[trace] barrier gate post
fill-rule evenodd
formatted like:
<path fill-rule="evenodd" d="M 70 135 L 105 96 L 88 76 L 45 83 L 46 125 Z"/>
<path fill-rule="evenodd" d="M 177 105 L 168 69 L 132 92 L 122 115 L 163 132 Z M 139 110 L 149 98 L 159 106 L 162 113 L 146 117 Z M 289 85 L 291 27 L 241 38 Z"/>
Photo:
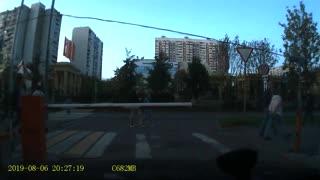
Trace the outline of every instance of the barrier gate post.
<path fill-rule="evenodd" d="M 21 99 L 21 137 L 23 157 L 23 161 L 26 163 L 44 163 L 47 159 L 46 139 L 45 124 L 45 112 L 46 110 L 44 97 L 38 96 L 23 96 Z"/>

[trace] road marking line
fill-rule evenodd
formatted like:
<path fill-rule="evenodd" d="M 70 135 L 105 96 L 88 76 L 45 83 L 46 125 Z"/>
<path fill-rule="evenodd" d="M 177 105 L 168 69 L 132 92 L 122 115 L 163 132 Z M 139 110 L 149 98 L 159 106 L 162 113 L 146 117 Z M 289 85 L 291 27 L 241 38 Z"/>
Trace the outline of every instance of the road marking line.
<path fill-rule="evenodd" d="M 63 130 L 59 130 L 57 131 L 49 132 L 47 135 L 47 139 L 51 138 L 63 132 Z"/>
<path fill-rule="evenodd" d="M 91 132 L 88 131 L 81 131 L 60 142 L 53 146 L 48 150 L 48 152 L 56 154 L 59 154 L 67 150 L 68 149 L 80 140 L 86 136 Z"/>
<path fill-rule="evenodd" d="M 193 136 L 198 138 L 204 142 L 209 144 L 213 146 L 221 153 L 225 153 L 230 151 L 232 150 L 223 144 L 214 139 L 202 134 L 198 133 L 192 133 Z"/>
<path fill-rule="evenodd" d="M 136 155 L 135 153 L 136 159 L 147 159 L 152 158 L 151 154 L 151 150 L 149 144 L 147 143 L 145 135 L 141 134 L 137 134 L 136 137 L 137 141 L 136 146 Z"/>
<path fill-rule="evenodd" d="M 102 156 L 105 150 L 111 143 L 115 137 L 116 135 L 116 133 L 112 132 L 108 133 L 107 133 L 97 141 L 95 145 L 86 153 L 84 157 L 89 158 L 96 158 Z"/>
<path fill-rule="evenodd" d="M 63 154 L 70 156 L 81 157 L 96 141 L 102 136 L 104 132 L 95 132 L 91 134 L 74 146 L 65 153 Z"/>
<path fill-rule="evenodd" d="M 77 132 L 75 131 L 64 131 L 63 133 L 56 136 L 52 138 L 47 141 L 47 148 L 48 148 L 54 145 L 64 139 L 70 136 L 75 133 Z"/>

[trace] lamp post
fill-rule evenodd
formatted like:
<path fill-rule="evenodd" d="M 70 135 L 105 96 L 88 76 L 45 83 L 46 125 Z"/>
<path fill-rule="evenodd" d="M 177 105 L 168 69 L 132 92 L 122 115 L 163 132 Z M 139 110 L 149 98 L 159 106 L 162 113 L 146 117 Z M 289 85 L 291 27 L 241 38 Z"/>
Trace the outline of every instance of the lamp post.
<path fill-rule="evenodd" d="M 45 63 L 45 81 L 44 79 L 45 92 L 46 102 L 48 103 L 49 98 L 48 89 L 48 83 L 49 83 L 48 81 L 49 77 L 48 79 L 49 69 L 49 62 L 50 46 L 50 39 L 51 39 L 50 37 L 51 33 L 52 21 L 54 9 L 55 0 L 52 0 L 52 2 L 50 14 L 49 27 L 48 31 L 47 44 L 46 60 Z"/>

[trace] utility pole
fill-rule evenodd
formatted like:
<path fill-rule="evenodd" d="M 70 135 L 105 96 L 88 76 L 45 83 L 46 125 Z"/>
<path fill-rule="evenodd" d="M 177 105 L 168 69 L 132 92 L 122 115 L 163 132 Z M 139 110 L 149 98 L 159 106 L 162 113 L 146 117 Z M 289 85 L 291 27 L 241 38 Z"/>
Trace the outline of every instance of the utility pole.
<path fill-rule="evenodd" d="M 50 43 L 51 37 L 50 39 L 51 33 L 52 21 L 54 9 L 55 0 L 52 0 L 52 2 L 50 14 L 49 27 L 47 41 L 47 50 L 46 54 L 45 69 L 45 78 L 44 82 L 45 90 L 45 100 L 47 104 L 49 100 L 48 86 L 49 80 L 48 76 L 49 72 L 49 60 L 50 56 L 49 58 L 50 48 Z"/>
<path fill-rule="evenodd" d="M 17 30 L 19 26 L 22 9 L 22 8 L 24 4 L 24 0 L 22 0 L 21 3 L 20 8 L 18 11 L 18 15 L 15 26 L 14 31 L 14 39 L 13 44 L 11 50 L 11 57 L 9 65 L 9 82 L 8 80 L 9 86 L 9 114 L 13 114 L 12 113 L 13 109 L 13 101 L 14 79 L 13 74 L 14 76 L 14 70 L 15 54 L 15 50 Z M 13 116 L 11 116 L 9 115 L 9 129 L 10 139 L 9 138 L 10 145 L 10 149 L 14 146 L 14 142 L 12 136 L 11 137 L 13 130 Z M 10 156 L 9 161 L 11 157 L 11 153 Z M 10 151 L 12 154 L 11 150 Z"/>
<path fill-rule="evenodd" d="M 246 112 L 247 96 L 247 87 L 246 76 L 247 62 L 253 50 L 253 48 L 247 47 L 238 47 L 237 50 L 241 57 L 244 63 L 244 79 L 243 83 L 244 87 L 243 90 L 244 88 L 244 92 L 243 107 L 243 112 Z"/>
<path fill-rule="evenodd" d="M 247 96 L 247 88 L 246 73 L 246 68 L 247 70 L 246 64 L 248 63 L 244 62 L 244 93 L 243 108 L 243 112 L 246 112 Z"/>
<path fill-rule="evenodd" d="M 294 146 L 294 152 L 297 153 L 298 153 L 300 148 L 301 142 L 302 120 L 302 83 L 301 85 L 302 78 L 301 73 L 302 73 L 300 68 L 299 66 L 298 79 L 298 85 L 297 100 L 298 100 L 296 116 L 296 140 Z"/>

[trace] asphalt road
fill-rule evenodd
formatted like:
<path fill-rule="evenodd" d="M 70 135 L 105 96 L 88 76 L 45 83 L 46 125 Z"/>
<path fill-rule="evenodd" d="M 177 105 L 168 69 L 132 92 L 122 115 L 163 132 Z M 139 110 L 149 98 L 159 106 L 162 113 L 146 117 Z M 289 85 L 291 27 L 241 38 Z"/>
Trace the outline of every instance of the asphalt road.
<path fill-rule="evenodd" d="M 209 178 L 214 179 L 233 179 L 232 177 L 222 172 L 216 165 L 216 158 L 226 152 L 232 150 L 228 145 L 223 142 L 224 131 L 218 126 L 217 120 L 220 118 L 213 113 L 207 112 L 152 112 L 151 120 L 145 121 L 145 127 L 129 127 L 128 117 L 129 113 L 119 112 L 99 112 L 85 118 L 64 122 L 57 121 L 50 123 L 47 141 L 49 164 L 65 164 L 84 165 L 85 169 L 84 172 L 52 172 L 46 174 L 46 178 L 52 177 L 55 178 L 64 176 L 88 179 L 126 179 L 130 178 L 141 179 L 205 179 Z M 277 163 L 259 161 L 253 172 L 253 179 L 257 180 L 272 179 L 303 179 L 308 176 L 320 179 L 316 171 L 312 169 L 293 165 L 289 162 Z M 136 171 L 113 171 L 112 169 L 115 165 L 135 165 Z M 32 174 L 31 178 L 36 177 Z"/>

